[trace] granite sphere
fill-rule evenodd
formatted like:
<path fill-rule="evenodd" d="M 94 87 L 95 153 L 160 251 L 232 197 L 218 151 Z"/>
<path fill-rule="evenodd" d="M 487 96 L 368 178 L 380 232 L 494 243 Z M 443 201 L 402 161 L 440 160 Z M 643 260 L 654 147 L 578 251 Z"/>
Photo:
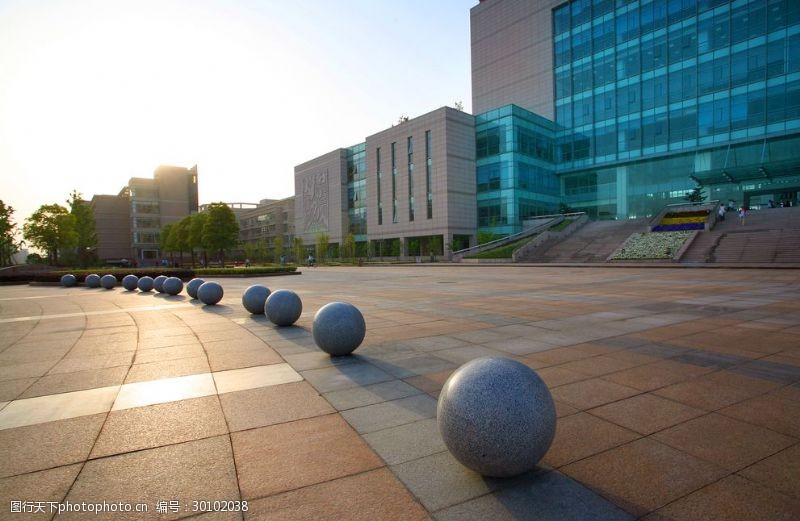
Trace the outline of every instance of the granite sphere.
<path fill-rule="evenodd" d="M 85 277 L 85 283 L 87 287 L 92 288 L 99 288 L 101 279 L 99 275 L 95 274 L 90 274 Z"/>
<path fill-rule="evenodd" d="M 122 280 L 122 284 L 125 289 L 129 291 L 133 291 L 137 289 L 138 285 L 139 279 L 136 275 L 130 274 L 125 276 Z"/>
<path fill-rule="evenodd" d="M 359 310 L 351 304 L 342 302 L 332 302 L 319 309 L 315 315 L 312 326 L 312 332 L 314 340 L 318 347 L 332 356 L 342 356 L 350 354 L 360 345 L 364 338 L 366 330 L 366 326 L 363 316 Z"/>
<path fill-rule="evenodd" d="M 215 305 L 223 298 L 223 288 L 219 283 L 212 281 L 206 281 L 197 290 L 198 299 L 206 305 Z"/>
<path fill-rule="evenodd" d="M 77 283 L 77 278 L 72 274 L 66 274 L 61 277 L 60 281 L 63 286 L 68 287 L 72 287 L 76 285 Z"/>
<path fill-rule="evenodd" d="M 456 370 L 445 383 L 438 400 L 437 415 L 438 425 L 443 441 L 455 458 L 467 467 L 485 476 L 494 477 L 509 477 L 521 474 L 534 468 L 548 450 L 554 438 L 556 426 L 556 412 L 552 397 L 546 385 L 536 373 L 524 364 L 508 358 L 486 357 L 470 361 Z"/>
<path fill-rule="evenodd" d="M 151 292 L 154 286 L 154 281 L 152 277 L 144 276 L 138 279 L 138 287 L 140 291 L 145 292 Z"/>
<path fill-rule="evenodd" d="M 194 278 L 186 284 L 186 291 L 189 296 L 193 299 L 197 299 L 198 297 L 197 292 L 199 288 L 206 280 L 199 278 Z"/>
<path fill-rule="evenodd" d="M 163 282 L 163 286 L 164 292 L 170 295 L 178 295 L 183 289 L 183 283 L 181 279 L 177 277 L 168 277 L 167 280 Z"/>
<path fill-rule="evenodd" d="M 265 303 L 271 292 L 269 288 L 261 285 L 252 285 L 245 290 L 242 296 L 242 303 L 246 310 L 252 314 L 265 314 Z"/>
<path fill-rule="evenodd" d="M 162 293 L 164 293 L 163 285 L 165 281 L 166 281 L 168 277 L 163 275 L 159 275 L 161 276 L 157 276 L 154 280 L 154 288 L 157 292 Z"/>
<path fill-rule="evenodd" d="M 106 274 L 101 279 L 100 283 L 102 287 L 109 290 L 114 288 L 117 284 L 117 279 L 114 275 Z"/>
<path fill-rule="evenodd" d="M 266 300 L 265 307 L 265 314 L 269 320 L 278 326 L 289 326 L 295 323 L 299 318 L 302 312 L 302 302 L 298 295 L 293 291 L 284 289 L 280 289 L 270 294 Z"/>

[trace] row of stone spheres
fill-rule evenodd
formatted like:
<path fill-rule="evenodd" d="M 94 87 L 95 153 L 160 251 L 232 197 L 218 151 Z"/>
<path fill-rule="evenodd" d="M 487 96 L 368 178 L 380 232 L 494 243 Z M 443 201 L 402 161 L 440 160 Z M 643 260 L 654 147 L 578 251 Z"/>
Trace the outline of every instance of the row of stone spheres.
<path fill-rule="evenodd" d="M 437 407 L 437 423 L 443 441 L 453 456 L 465 466 L 485 476 L 502 478 L 515 476 L 533 470 L 549 449 L 555 436 L 556 414 L 554 402 L 546 385 L 532 369 L 516 360 L 500 357 L 486 357 L 470 361 L 458 368 L 446 381 L 439 396 Z M 367 326 L 362 314 L 354 305 L 343 302 L 331 302 L 319 309 L 312 320 L 312 335 L 316 345 L 331 356 L 348 356 L 363 342 Z M 252 314 L 264 314 L 276 326 L 292 326 L 302 314 L 302 301 L 294 291 L 284 289 L 273 291 L 263 285 L 252 285 L 242 294 L 242 306 Z M 156 291 L 173 295 L 179 294 L 185 286 L 178 277 L 159 276 L 155 278 L 126 275 L 121 282 L 128 291 Z M 186 284 L 186 290 L 190 297 L 209 305 L 216 305 L 223 297 L 223 287 L 218 283 L 195 278 Z M 85 278 L 85 284 L 91 288 L 101 287 L 112 290 L 118 280 L 112 275 L 99 276 L 93 273 Z M 71 287 L 77 284 L 76 276 L 68 274 L 61 278 L 62 286 Z"/>

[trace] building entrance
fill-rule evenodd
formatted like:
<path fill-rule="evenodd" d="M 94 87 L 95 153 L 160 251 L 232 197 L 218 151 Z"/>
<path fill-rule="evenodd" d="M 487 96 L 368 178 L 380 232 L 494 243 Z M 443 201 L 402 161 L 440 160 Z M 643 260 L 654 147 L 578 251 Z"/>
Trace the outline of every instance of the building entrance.
<path fill-rule="evenodd" d="M 789 206 L 793 207 L 798 205 L 798 192 L 800 192 L 800 187 L 781 187 L 783 188 L 755 191 L 749 191 L 744 193 L 743 199 L 745 207 L 756 209 L 770 207 L 769 202 L 772 201 L 775 207 Z"/>

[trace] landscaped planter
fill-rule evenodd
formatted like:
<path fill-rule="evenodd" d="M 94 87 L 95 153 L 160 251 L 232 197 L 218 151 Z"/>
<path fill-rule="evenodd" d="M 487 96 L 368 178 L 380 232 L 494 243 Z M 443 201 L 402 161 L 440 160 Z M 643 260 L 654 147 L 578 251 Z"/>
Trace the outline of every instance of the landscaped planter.
<path fill-rule="evenodd" d="M 609 260 L 672 260 L 684 244 L 692 235 L 692 231 L 674 231 L 670 232 L 633 234 L 625 243 Z"/>

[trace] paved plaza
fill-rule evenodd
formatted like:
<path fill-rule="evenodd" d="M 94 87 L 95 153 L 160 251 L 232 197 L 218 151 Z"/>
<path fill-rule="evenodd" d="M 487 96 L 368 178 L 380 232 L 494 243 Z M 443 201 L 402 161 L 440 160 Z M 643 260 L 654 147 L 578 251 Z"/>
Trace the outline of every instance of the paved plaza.
<path fill-rule="evenodd" d="M 183 294 L 176 297 L 115 290 L 29 286 L 0 286 L 0 519 L 181 519 L 479 519 L 799 519 L 800 505 L 800 270 L 722 269 L 481 267 L 443 266 L 308 268 L 299 276 L 220 280 L 226 291 L 220 306 L 205 307 Z M 551 389 L 559 416 L 555 441 L 537 470 L 513 479 L 485 479 L 457 463 L 442 444 L 436 425 L 436 398 L 446 378 L 461 364 L 481 356 L 511 356 L 535 369 Z M 355 304 L 366 316 L 367 336 L 355 355 L 334 360 L 314 347 L 310 329 L 314 312 L 337 299 Z M 257 283 L 297 291 L 305 309 L 296 327 L 278 328 L 245 312 L 240 300 L 245 287 Z M 99 515 L 64 510 L 82 505 L 105 510 Z"/>

